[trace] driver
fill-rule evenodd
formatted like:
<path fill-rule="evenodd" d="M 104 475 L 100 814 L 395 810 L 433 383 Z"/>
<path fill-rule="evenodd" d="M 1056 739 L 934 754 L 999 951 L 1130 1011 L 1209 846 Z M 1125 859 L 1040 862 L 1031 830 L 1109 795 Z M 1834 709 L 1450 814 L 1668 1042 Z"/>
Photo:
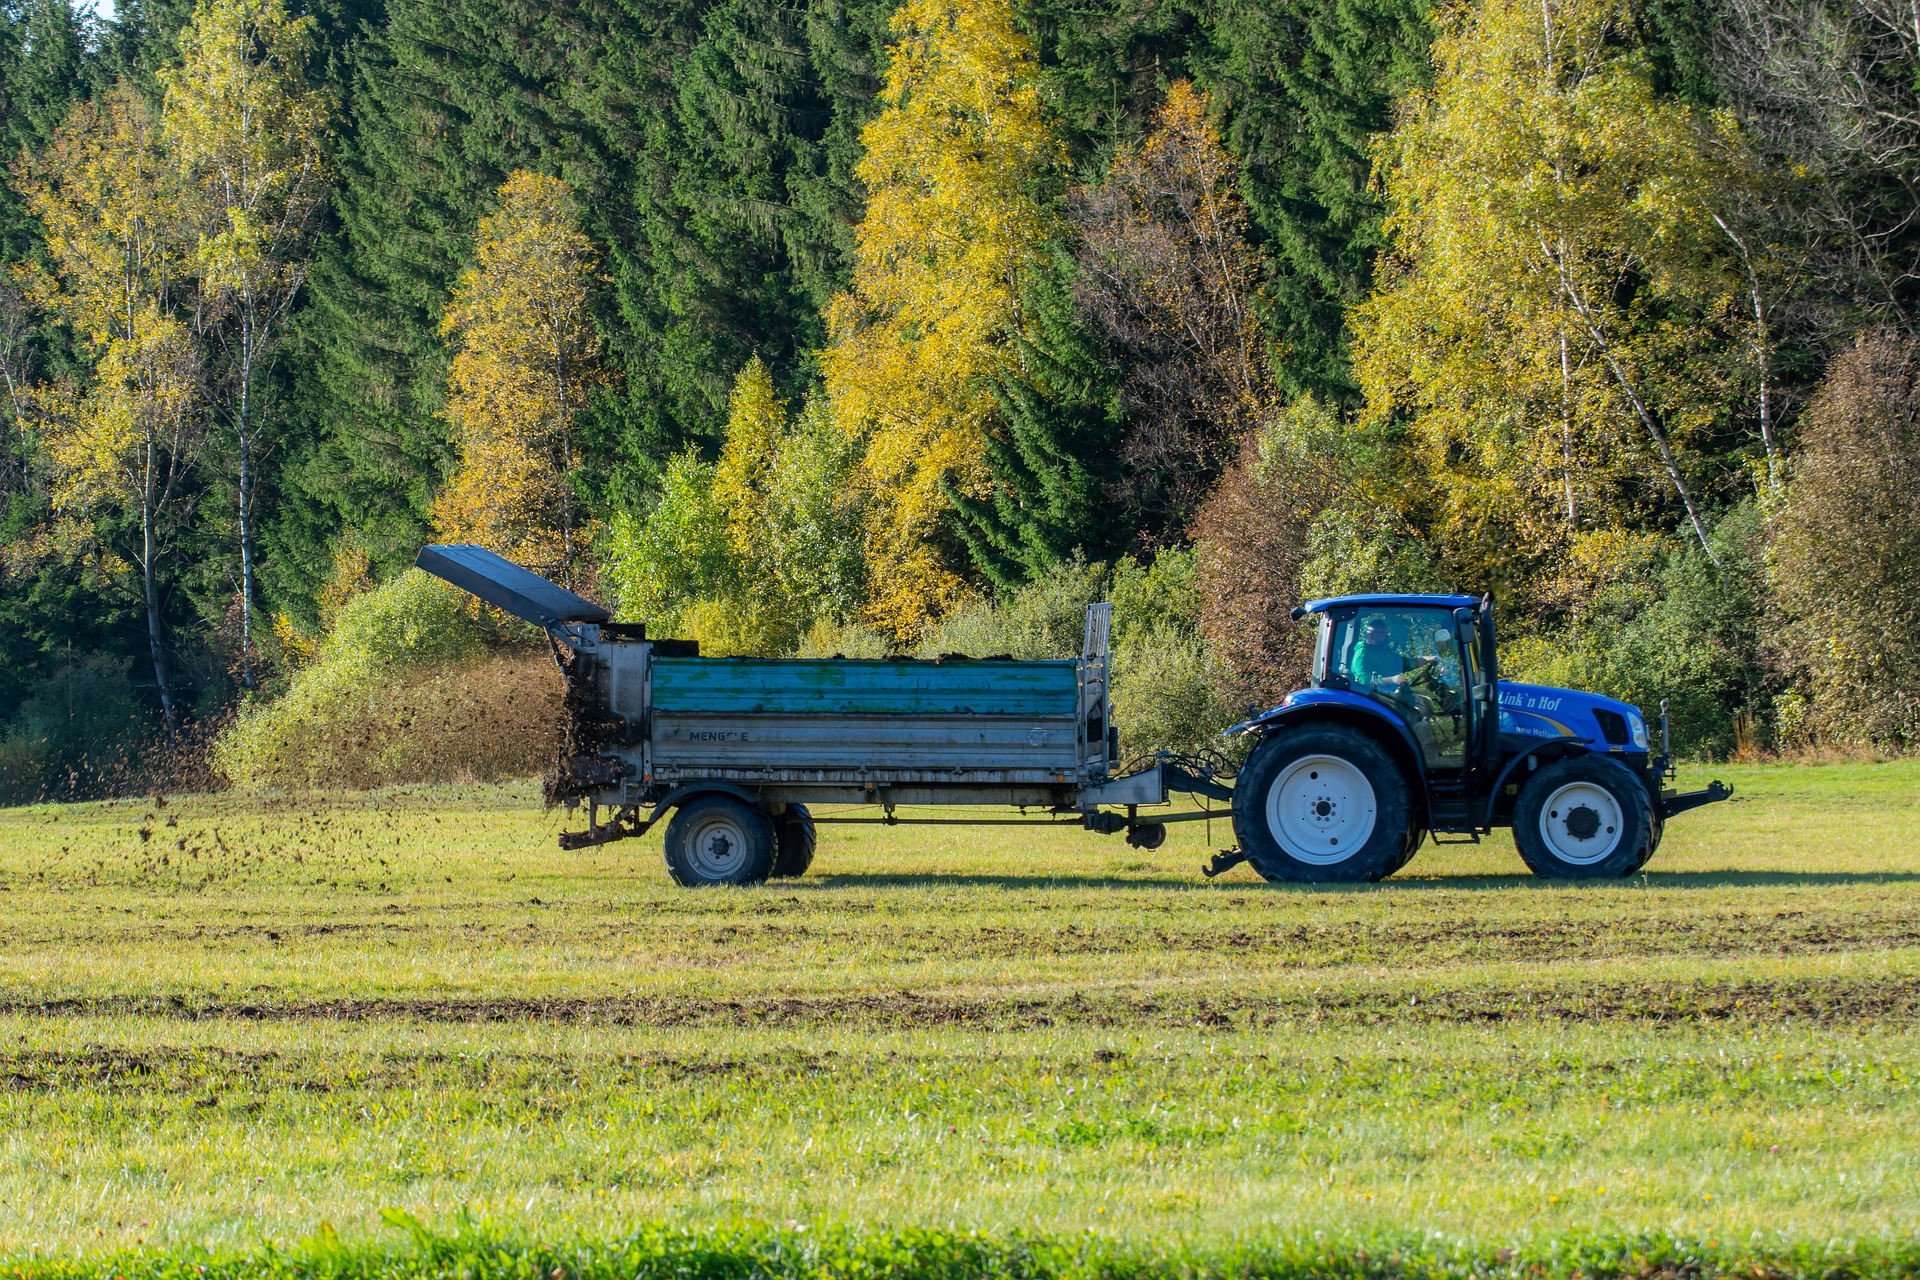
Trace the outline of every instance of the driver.
<path fill-rule="evenodd" d="M 1362 688 L 1401 689 L 1407 682 L 1408 664 L 1405 655 L 1393 646 L 1385 616 L 1375 615 L 1369 617 L 1364 624 L 1361 643 L 1355 647 L 1350 664 L 1350 677 L 1353 684 Z"/>
<path fill-rule="evenodd" d="M 1431 654 L 1421 663 L 1425 681 L 1431 684 L 1433 694 L 1448 710 L 1457 710 L 1465 682 L 1462 659 L 1455 636 L 1447 627 L 1435 627 L 1432 632 Z"/>

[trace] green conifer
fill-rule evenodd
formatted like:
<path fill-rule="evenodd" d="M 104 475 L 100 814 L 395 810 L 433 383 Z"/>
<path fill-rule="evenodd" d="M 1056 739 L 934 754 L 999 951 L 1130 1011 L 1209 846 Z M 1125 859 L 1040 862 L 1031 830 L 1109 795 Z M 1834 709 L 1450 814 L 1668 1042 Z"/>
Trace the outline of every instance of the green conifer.
<path fill-rule="evenodd" d="M 1120 422 L 1116 377 L 1095 340 L 1078 322 L 1072 296 L 1073 259 L 1063 248 L 1054 254 L 1052 267 L 1028 286 L 1023 302 L 1029 329 L 1015 340 L 1022 355 L 1018 369 L 998 379 L 994 390 L 1001 409 L 1001 423 L 988 437 L 987 458 L 993 489 L 983 498 L 948 489 L 957 513 L 955 527 L 980 572 L 1000 587 L 1011 588 L 1044 576 L 1051 567 L 1080 555 L 1099 561 L 1121 550 L 1127 534 L 1115 521 L 1115 486 L 1121 477 L 1116 451 Z"/>

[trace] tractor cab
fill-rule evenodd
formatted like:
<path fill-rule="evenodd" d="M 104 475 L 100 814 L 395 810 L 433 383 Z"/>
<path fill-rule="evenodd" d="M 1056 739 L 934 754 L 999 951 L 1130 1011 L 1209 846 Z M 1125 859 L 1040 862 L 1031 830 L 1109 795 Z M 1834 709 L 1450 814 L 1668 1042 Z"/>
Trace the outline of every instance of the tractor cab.
<path fill-rule="evenodd" d="M 1491 612 L 1470 596 L 1366 595 L 1311 602 L 1302 612 L 1317 616 L 1320 624 L 1312 676 L 1313 688 L 1352 692 L 1382 705 L 1407 725 L 1420 749 L 1424 768 L 1434 772 L 1457 772 L 1469 768 L 1497 729 L 1484 695 L 1491 684 Z"/>

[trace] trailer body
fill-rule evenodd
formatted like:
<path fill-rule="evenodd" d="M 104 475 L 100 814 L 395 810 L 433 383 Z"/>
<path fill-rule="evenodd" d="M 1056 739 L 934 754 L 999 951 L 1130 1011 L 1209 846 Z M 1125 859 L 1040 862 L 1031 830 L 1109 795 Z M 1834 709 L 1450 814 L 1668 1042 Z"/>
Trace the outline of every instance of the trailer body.
<path fill-rule="evenodd" d="M 596 701 L 620 719 L 613 739 L 580 764 L 582 773 L 600 779 L 583 797 L 613 807 L 652 803 L 665 794 L 706 783 L 729 783 L 769 803 L 988 804 L 1074 808 L 1089 785 L 1105 781 L 1113 765 L 1106 682 L 1105 612 L 1090 621 L 1088 650 L 1080 659 L 1055 661 L 955 658 L 940 660 L 761 659 L 661 656 L 653 641 L 582 633 L 569 678 L 593 683 Z"/>

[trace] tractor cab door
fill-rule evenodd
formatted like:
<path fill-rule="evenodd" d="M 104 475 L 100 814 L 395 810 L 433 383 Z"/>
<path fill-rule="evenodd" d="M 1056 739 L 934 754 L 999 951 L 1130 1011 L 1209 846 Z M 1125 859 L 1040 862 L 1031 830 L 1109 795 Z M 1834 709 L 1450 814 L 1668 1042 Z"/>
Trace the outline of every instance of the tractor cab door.
<path fill-rule="evenodd" d="M 1325 681 L 1380 702 L 1408 725 L 1421 749 L 1430 772 L 1460 771 L 1468 766 L 1474 728 L 1471 698 L 1473 682 L 1459 624 L 1452 609 L 1424 606 L 1386 605 L 1343 610 L 1331 619 L 1325 654 Z"/>

